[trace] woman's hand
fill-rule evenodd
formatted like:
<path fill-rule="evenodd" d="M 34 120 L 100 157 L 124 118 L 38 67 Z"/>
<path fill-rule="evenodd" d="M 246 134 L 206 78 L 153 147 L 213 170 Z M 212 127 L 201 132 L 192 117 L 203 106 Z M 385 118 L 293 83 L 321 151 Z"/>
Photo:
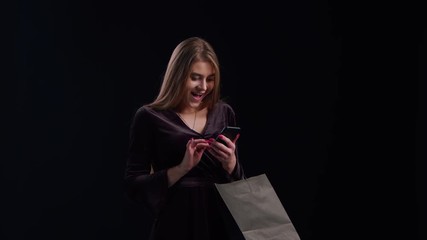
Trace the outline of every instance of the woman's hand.
<path fill-rule="evenodd" d="M 194 139 L 192 138 L 187 142 L 185 155 L 181 163 L 180 162 L 180 167 L 187 172 L 189 171 L 200 162 L 202 156 L 204 152 L 210 145 L 211 140 L 201 139 Z"/>
<path fill-rule="evenodd" d="M 236 163 L 237 160 L 235 152 L 236 148 L 236 143 L 240 135 L 241 134 L 238 134 L 235 139 L 232 140 L 223 135 L 221 135 L 217 136 L 227 144 L 225 145 L 213 139 L 209 139 L 212 141 L 208 150 L 208 152 L 212 155 L 218 160 L 220 161 L 224 169 L 229 173 L 230 173 L 234 170 Z"/>
<path fill-rule="evenodd" d="M 168 186 L 172 186 L 174 184 L 200 162 L 202 156 L 205 149 L 209 147 L 210 140 L 200 139 L 192 139 L 187 142 L 185 154 L 181 163 L 178 165 L 168 169 L 167 171 L 168 181 Z"/>

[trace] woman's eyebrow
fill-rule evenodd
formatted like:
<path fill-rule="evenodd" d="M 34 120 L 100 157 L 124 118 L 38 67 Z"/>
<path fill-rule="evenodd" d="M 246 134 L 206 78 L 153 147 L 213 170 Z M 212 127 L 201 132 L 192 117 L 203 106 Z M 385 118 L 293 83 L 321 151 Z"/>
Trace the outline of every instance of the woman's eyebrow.
<path fill-rule="evenodd" d="M 199 73 L 193 72 L 192 71 L 190 75 L 193 76 L 203 77 L 204 75 Z M 211 74 L 206 77 L 210 77 L 215 76 L 215 73 Z"/>

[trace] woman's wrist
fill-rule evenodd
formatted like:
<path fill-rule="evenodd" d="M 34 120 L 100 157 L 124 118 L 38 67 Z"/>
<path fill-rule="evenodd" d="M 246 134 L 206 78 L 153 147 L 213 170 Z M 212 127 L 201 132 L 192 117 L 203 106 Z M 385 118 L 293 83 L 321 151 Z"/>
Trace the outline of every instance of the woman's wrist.
<path fill-rule="evenodd" d="M 230 175 L 232 173 L 236 165 L 236 161 L 229 161 L 231 162 L 222 165 L 222 166 L 226 172 L 227 171 Z"/>
<path fill-rule="evenodd" d="M 179 165 L 175 165 L 177 166 L 172 167 L 167 170 L 168 182 L 168 186 L 172 186 L 174 184 L 188 172 L 186 169 Z"/>
<path fill-rule="evenodd" d="M 183 176 L 189 172 L 191 170 L 187 168 L 182 166 L 181 164 L 180 164 L 173 167 L 174 168 L 175 168 L 178 174 L 182 176 Z"/>

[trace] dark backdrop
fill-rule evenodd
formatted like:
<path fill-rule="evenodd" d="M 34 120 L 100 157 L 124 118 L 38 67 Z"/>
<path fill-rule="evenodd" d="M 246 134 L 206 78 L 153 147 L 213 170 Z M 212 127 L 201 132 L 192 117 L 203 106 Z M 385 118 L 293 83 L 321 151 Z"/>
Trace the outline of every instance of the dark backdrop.
<path fill-rule="evenodd" d="M 122 181 L 127 153 L 128 133 L 132 116 L 138 107 L 154 98 L 160 86 L 160 79 L 174 46 L 187 36 L 205 37 L 216 49 L 222 65 L 222 95 L 235 109 L 243 132 L 239 141 L 241 159 L 248 176 L 266 173 L 303 240 L 326 239 L 426 239 L 426 203 L 425 124 L 426 32 L 420 5 L 413 2 L 394 4 L 376 2 L 344 4 L 339 1 L 309 1 L 224 3 L 205 1 L 140 2 L 124 1 L 21 1 L 11 4 L 10 30 L 13 41 L 9 48 L 14 53 L 10 60 L 12 77 L 6 79 L 7 113 L 1 116 L 6 122 L 3 136 L 7 142 L 2 159 L 2 239 L 146 239 L 151 218 L 143 208 L 130 202 L 124 194 Z"/>

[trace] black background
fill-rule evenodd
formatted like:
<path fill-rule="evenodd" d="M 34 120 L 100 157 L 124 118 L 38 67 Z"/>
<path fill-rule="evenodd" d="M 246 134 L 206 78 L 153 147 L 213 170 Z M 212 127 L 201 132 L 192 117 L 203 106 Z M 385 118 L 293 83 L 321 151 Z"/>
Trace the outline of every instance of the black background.
<path fill-rule="evenodd" d="M 303 240 L 326 239 L 389 239 L 426 240 L 426 180 L 425 128 L 426 30 L 421 5 L 415 2 L 396 3 L 367 1 L 344 4 L 340 1 L 255 1 L 242 3 L 209 1 L 134 2 L 128 1 L 21 1 L 10 4 L 12 16 L 8 24 L 13 41 L 8 49 L 14 51 L 5 69 L 13 75 L 6 78 L 6 114 L 2 115 L 6 143 L 2 159 L 2 220 L 1 239 L 145 239 L 148 235 L 151 218 L 143 208 L 132 203 L 124 196 L 122 181 L 127 153 L 128 135 L 131 118 L 138 107 L 152 100 L 158 92 L 161 77 L 173 48 L 186 37 L 200 36 L 212 43 L 220 59 L 222 71 L 222 95 L 234 108 L 243 131 L 239 141 L 240 157 L 248 176 L 266 173 Z"/>

